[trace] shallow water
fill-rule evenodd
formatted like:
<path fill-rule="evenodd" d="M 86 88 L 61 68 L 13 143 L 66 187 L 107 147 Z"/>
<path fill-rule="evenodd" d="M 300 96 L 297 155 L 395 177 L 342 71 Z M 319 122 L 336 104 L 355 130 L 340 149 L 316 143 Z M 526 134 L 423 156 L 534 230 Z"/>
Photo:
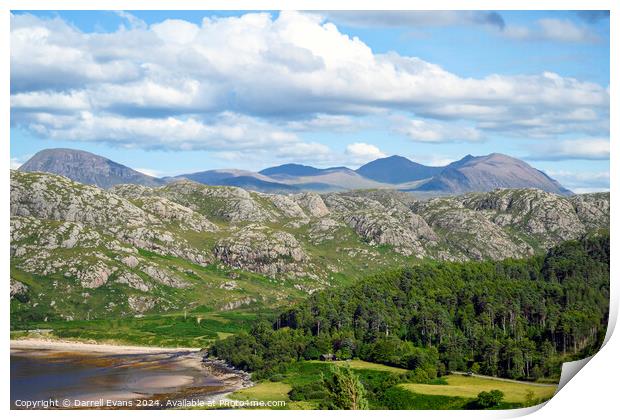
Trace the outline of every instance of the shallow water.
<path fill-rule="evenodd" d="M 10 362 L 11 376 L 10 396 L 12 408 L 24 408 L 24 401 L 41 402 L 52 400 L 61 401 L 60 408 L 67 408 L 65 400 L 72 401 L 69 407 L 76 408 L 83 402 L 92 404 L 100 399 L 116 401 L 126 401 L 150 398 L 160 400 L 164 398 L 169 399 L 188 394 L 189 391 L 193 396 L 221 391 L 223 384 L 200 367 L 200 359 L 198 355 L 186 352 L 174 353 L 113 355 L 98 353 L 81 353 L 46 350 L 12 350 Z M 42 406 L 34 408 L 47 408 Z"/>

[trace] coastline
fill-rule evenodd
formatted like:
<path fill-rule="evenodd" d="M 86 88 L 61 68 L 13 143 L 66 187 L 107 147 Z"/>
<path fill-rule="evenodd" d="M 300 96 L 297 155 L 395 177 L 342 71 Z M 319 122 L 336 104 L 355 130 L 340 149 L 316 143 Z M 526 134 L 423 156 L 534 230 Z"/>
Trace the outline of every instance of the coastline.
<path fill-rule="evenodd" d="M 221 384 L 211 392 L 196 388 L 191 385 L 191 378 L 181 373 L 156 380 L 150 379 L 143 390 L 153 398 L 163 401 L 176 401 L 193 400 L 210 401 L 214 403 L 227 400 L 229 395 L 236 391 L 253 385 L 249 373 L 233 368 L 220 359 L 208 358 L 206 353 L 202 349 L 177 347 L 173 348 L 89 343 L 51 339 L 38 338 L 10 339 L 10 348 L 11 354 L 27 353 L 36 354 L 40 352 L 97 354 L 113 356 L 134 355 L 141 355 L 148 358 L 154 362 L 167 359 L 169 354 L 176 353 L 175 362 L 180 368 L 190 368 L 200 372 L 204 375 L 214 378 Z M 131 401 L 136 399 L 138 394 L 134 392 L 122 392 L 112 394 L 115 400 Z M 83 400 L 96 401 L 103 395 L 95 394 L 82 395 Z M 161 408 L 185 408 L 181 405 Z M 180 386 L 185 388 L 172 391 L 172 389 Z M 141 358 L 139 363 L 144 363 L 145 359 Z M 160 389 L 157 393 L 153 387 Z M 170 388 L 169 392 L 164 390 Z"/>
<path fill-rule="evenodd" d="M 75 352 L 89 352 L 113 354 L 141 354 L 148 353 L 150 354 L 176 352 L 199 352 L 201 348 L 193 348 L 179 347 L 173 348 L 159 347 L 139 346 L 93 343 L 87 343 L 76 341 L 70 341 L 35 338 L 28 338 L 24 339 L 10 339 L 10 346 L 11 350 L 49 350 Z"/>

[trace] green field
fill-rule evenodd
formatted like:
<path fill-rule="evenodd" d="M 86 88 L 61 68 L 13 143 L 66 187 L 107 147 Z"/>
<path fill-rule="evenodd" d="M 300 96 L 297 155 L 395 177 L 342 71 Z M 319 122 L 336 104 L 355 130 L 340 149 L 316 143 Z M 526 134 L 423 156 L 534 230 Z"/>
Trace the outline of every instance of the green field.
<path fill-rule="evenodd" d="M 519 383 L 505 380 L 463 376 L 464 375 L 450 375 L 445 377 L 447 384 L 434 385 L 424 384 L 403 384 L 399 386 L 415 394 L 468 398 L 476 398 L 480 392 L 496 389 L 504 392 L 504 401 L 515 403 L 528 403 L 528 398 L 543 401 L 551 398 L 555 394 L 556 386 L 550 385 Z"/>
<path fill-rule="evenodd" d="M 480 392 L 498 389 L 504 393 L 504 400 L 497 408 L 508 409 L 534 405 L 551 398 L 557 388 L 552 385 L 531 384 L 497 379 L 451 375 L 433 380 L 432 384 L 406 383 L 407 370 L 359 360 L 331 362 L 305 361 L 292 363 L 277 381 L 260 381 L 253 386 L 231 394 L 230 399 L 242 401 L 286 401 L 286 409 L 315 409 L 319 407 L 321 400 L 312 398 L 299 401 L 292 400 L 289 394 L 294 388 L 308 386 L 321 381 L 321 374 L 327 374 L 331 363 L 340 365 L 349 364 L 360 377 L 367 391 L 371 409 L 467 409 L 476 408 L 474 404 Z M 386 383 L 395 383 L 383 389 Z"/>
<path fill-rule="evenodd" d="M 312 363 L 327 364 L 331 363 L 336 364 L 341 366 L 348 365 L 355 370 L 370 370 L 388 372 L 400 374 L 406 373 L 408 371 L 406 369 L 384 365 L 365 361 L 355 359 L 357 360 L 343 361 L 328 362 L 314 361 L 310 361 L 307 363 Z"/>
<path fill-rule="evenodd" d="M 51 338 L 67 339 L 79 341 L 92 341 L 100 343 L 137 345 L 165 347 L 181 347 L 204 348 L 217 339 L 241 332 L 250 328 L 251 324 L 261 317 L 271 315 L 271 311 L 265 310 L 259 315 L 255 312 L 247 310 L 220 312 L 198 312 L 178 313 L 159 315 L 146 315 L 142 317 L 130 317 L 107 320 L 85 320 L 40 322 L 29 324 L 29 330 L 11 331 L 11 339 L 37 336 L 41 334 L 31 331 L 39 329 L 46 330 L 45 335 Z"/>

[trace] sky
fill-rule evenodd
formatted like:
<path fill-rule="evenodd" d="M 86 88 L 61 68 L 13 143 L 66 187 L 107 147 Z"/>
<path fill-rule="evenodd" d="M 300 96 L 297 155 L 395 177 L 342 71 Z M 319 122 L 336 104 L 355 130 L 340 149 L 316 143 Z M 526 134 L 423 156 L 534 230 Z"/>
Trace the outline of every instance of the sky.
<path fill-rule="evenodd" d="M 42 148 L 65 147 L 87 150 L 157 177 L 212 169 L 231 168 L 258 170 L 282 163 L 300 163 L 318 167 L 345 166 L 355 168 L 374 159 L 396 154 L 427 165 L 443 165 L 469 154 L 477 156 L 497 152 L 520 158 L 551 176 L 576 193 L 609 190 L 609 14 L 601 11 L 434 11 L 418 12 L 352 11 L 301 12 L 253 11 L 13 11 L 11 17 L 11 167 L 16 168 Z"/>

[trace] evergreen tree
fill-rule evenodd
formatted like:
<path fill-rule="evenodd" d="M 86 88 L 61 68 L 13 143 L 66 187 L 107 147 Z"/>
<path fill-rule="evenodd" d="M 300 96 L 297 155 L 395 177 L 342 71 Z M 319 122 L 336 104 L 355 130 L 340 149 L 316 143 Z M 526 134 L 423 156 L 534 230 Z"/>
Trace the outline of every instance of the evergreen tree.
<path fill-rule="evenodd" d="M 332 365 L 330 371 L 331 374 L 329 378 L 323 378 L 323 383 L 328 392 L 329 408 L 333 409 L 356 410 L 361 410 L 368 409 L 368 401 L 366 397 L 366 391 L 359 378 L 348 365 L 342 368 L 336 365 Z"/>

